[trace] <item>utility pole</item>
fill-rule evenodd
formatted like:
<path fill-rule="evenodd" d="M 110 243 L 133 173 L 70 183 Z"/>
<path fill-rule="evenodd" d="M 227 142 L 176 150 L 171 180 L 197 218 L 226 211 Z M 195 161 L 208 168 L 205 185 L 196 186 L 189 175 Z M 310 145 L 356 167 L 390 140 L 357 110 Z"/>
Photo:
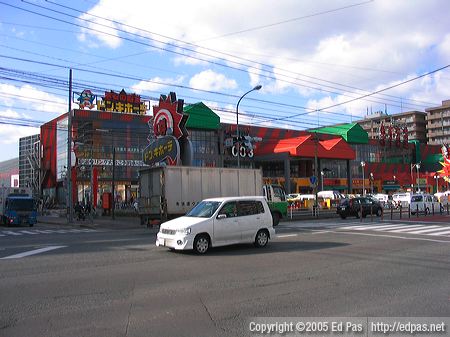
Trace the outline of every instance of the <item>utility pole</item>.
<path fill-rule="evenodd" d="M 115 220 L 115 153 L 116 155 L 115 151 L 114 140 L 113 141 L 113 150 L 112 175 L 112 219 Z"/>
<path fill-rule="evenodd" d="M 71 224 L 73 221 L 73 214 L 72 210 L 73 206 L 72 193 L 72 185 L 71 181 L 72 171 L 71 167 L 72 167 L 71 159 L 72 147 L 72 108 L 71 104 L 72 98 L 72 69 L 70 69 L 69 74 L 69 88 L 68 121 L 68 129 L 67 152 L 67 172 L 66 176 L 67 196 L 67 200 L 68 224 Z"/>
<path fill-rule="evenodd" d="M 314 162 L 314 174 L 316 181 L 314 189 L 315 191 L 315 200 L 314 207 L 315 211 L 314 212 L 314 216 L 318 217 L 318 180 L 317 182 L 318 176 L 318 139 L 317 132 L 314 132 L 315 153 Z"/>

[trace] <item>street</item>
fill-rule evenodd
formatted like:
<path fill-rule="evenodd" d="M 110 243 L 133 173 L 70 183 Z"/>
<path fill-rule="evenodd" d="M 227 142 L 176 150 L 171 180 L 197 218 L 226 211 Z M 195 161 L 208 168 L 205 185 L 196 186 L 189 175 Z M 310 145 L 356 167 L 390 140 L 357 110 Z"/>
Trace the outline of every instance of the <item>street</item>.
<path fill-rule="evenodd" d="M 390 221 L 349 219 L 330 219 L 283 222 L 276 228 L 277 235 L 266 248 L 258 249 L 249 244 L 212 249 L 205 257 L 189 252 L 174 252 L 154 246 L 156 232 L 145 228 L 114 230 L 103 228 L 79 228 L 40 224 L 34 227 L 0 227 L 0 337 L 29 336 L 248 336 L 248 320 L 252 317 L 323 317 L 328 316 L 349 317 L 384 316 L 407 317 L 450 316 L 450 227 L 447 219 L 433 222 L 431 218 Z"/>

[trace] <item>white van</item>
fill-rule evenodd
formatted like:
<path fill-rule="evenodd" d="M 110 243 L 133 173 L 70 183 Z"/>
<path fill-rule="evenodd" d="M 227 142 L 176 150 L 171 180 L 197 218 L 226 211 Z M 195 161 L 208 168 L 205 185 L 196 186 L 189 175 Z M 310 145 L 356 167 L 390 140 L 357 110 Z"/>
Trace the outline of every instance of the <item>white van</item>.
<path fill-rule="evenodd" d="M 408 208 L 410 204 L 411 200 L 411 193 L 407 192 L 403 192 L 405 193 L 395 193 L 392 198 L 394 206 L 397 208 L 401 206 L 403 208 Z"/>
<path fill-rule="evenodd" d="M 327 190 L 325 191 L 320 191 L 317 193 L 318 197 L 319 198 L 335 200 L 336 199 L 342 199 L 342 195 L 340 192 L 336 191 Z"/>
<path fill-rule="evenodd" d="M 426 194 L 414 194 L 411 198 L 411 214 L 416 214 L 417 212 L 426 214 L 430 214 L 433 210 L 434 208 L 434 212 L 440 212 L 440 204 L 438 200 L 434 195 Z"/>
<path fill-rule="evenodd" d="M 441 204 L 445 205 L 449 204 L 450 195 L 450 191 L 446 191 L 442 192 L 438 192 L 433 195 L 438 199 L 438 200 Z"/>
<path fill-rule="evenodd" d="M 264 247 L 275 234 L 272 224 L 272 215 L 264 197 L 253 196 L 249 197 L 234 197 L 205 199 L 199 203 L 190 211 L 186 215 L 161 224 L 160 229 L 157 235 L 156 245 L 167 247 L 173 250 L 186 250 L 191 249 L 200 254 L 206 253 L 210 247 L 215 247 L 240 243 L 253 243 L 258 247 Z"/>

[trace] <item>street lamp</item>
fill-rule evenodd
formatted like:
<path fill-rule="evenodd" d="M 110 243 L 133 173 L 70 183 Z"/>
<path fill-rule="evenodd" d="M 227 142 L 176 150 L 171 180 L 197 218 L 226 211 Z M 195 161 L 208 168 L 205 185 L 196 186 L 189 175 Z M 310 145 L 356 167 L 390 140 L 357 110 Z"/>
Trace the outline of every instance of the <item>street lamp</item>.
<path fill-rule="evenodd" d="M 413 176 L 413 168 L 415 167 L 417 170 L 417 180 L 418 192 L 420 192 L 420 184 L 419 175 L 420 163 L 415 163 L 417 164 L 411 164 L 411 182 L 412 191 L 414 191 Z"/>
<path fill-rule="evenodd" d="M 325 174 L 323 170 L 320 172 L 321 176 L 321 191 L 323 191 L 323 182 L 324 176 Z"/>
<path fill-rule="evenodd" d="M 434 175 L 434 178 L 436 182 L 436 193 L 440 192 L 439 191 L 438 186 L 439 176 L 438 175 Z"/>
<path fill-rule="evenodd" d="M 371 191 L 372 196 L 373 194 L 373 186 L 374 176 L 372 172 L 370 174 Z"/>
<path fill-rule="evenodd" d="M 239 136 L 240 138 L 239 129 L 239 112 L 238 110 L 240 102 L 246 95 L 253 91 L 260 90 L 262 87 L 262 85 L 257 85 L 252 89 L 243 94 L 240 98 L 237 103 L 236 110 L 236 114 L 237 140 L 237 163 L 237 167 L 240 168 L 240 149 Z"/>
<path fill-rule="evenodd" d="M 362 192 L 363 196 L 365 195 L 365 191 L 364 180 L 365 180 L 364 173 L 364 168 L 366 164 L 365 161 L 361 161 L 362 173 Z"/>
<path fill-rule="evenodd" d="M 416 163 L 418 164 L 415 164 L 417 171 L 417 178 L 418 192 L 420 192 L 420 181 L 419 170 L 421 165 L 419 164 L 421 163 Z"/>

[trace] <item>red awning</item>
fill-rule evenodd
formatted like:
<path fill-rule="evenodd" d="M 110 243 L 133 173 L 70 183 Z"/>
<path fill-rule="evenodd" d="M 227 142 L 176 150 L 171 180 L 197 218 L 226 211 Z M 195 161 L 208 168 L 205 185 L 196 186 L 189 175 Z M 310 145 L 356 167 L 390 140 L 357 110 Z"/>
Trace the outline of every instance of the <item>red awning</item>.
<path fill-rule="evenodd" d="M 306 157 L 313 158 L 317 155 L 318 158 L 338 159 L 347 159 L 351 160 L 356 158 L 355 152 L 343 138 L 339 137 L 319 141 L 317 145 L 311 134 L 308 135 L 292 138 L 283 139 L 275 141 L 260 143 L 255 150 L 255 155 L 265 155 L 288 152 L 291 156 L 300 157 Z"/>

